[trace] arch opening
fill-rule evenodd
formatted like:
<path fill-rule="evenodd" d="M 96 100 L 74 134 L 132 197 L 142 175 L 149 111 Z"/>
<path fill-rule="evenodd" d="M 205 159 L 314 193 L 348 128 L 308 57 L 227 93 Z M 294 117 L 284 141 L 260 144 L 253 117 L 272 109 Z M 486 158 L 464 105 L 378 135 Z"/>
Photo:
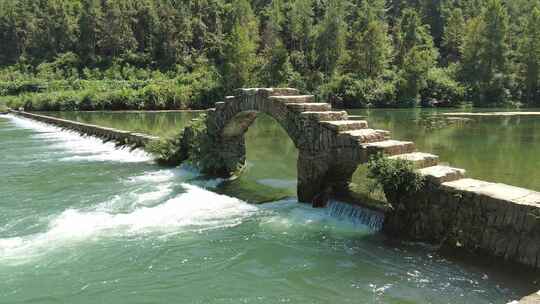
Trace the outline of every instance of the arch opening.
<path fill-rule="evenodd" d="M 297 170 L 298 150 L 294 142 L 280 123 L 274 118 L 267 114 L 256 111 L 246 111 L 238 114 L 224 127 L 223 132 L 224 137 L 242 142 L 244 147 L 244 157 L 238 157 L 239 165 L 243 166 L 241 173 L 233 180 L 223 185 L 224 192 L 231 193 L 244 200 L 255 203 L 260 203 L 279 200 L 284 198 L 296 196 L 298 175 Z"/>

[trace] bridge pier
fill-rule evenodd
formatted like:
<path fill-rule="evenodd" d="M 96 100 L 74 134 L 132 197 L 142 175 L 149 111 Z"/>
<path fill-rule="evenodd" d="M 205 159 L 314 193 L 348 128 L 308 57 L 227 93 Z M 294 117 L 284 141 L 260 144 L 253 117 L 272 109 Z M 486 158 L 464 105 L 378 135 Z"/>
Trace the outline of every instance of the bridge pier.
<path fill-rule="evenodd" d="M 329 161 L 327 155 L 304 150 L 300 150 L 299 153 L 297 165 L 298 179 L 297 191 L 298 201 L 305 203 L 312 203 L 317 206 L 325 205 L 330 189 L 328 183 Z"/>

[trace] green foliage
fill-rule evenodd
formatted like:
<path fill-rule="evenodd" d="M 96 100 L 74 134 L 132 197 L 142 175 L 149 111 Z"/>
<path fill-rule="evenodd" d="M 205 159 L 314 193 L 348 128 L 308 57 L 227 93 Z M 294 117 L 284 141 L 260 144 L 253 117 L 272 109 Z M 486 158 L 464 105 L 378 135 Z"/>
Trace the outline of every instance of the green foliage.
<path fill-rule="evenodd" d="M 462 84 L 456 81 L 451 67 L 447 68 L 433 68 L 428 71 L 426 81 L 426 85 L 420 92 L 423 104 L 430 106 L 438 105 L 447 106 L 457 106 L 464 100 L 465 94 L 465 89 Z"/>
<path fill-rule="evenodd" d="M 207 115 L 203 115 L 191 121 L 182 132 L 172 137 L 160 140 L 161 141 L 152 142 L 145 148 L 150 152 L 154 154 L 158 163 L 169 166 L 177 166 L 184 162 L 187 162 L 199 169 L 204 173 L 213 173 L 217 171 L 216 166 L 220 156 L 214 153 L 213 145 L 214 141 L 212 141 L 207 129 Z"/>
<path fill-rule="evenodd" d="M 518 50 L 518 61 L 519 79 L 521 80 L 523 89 L 522 100 L 529 105 L 533 105 L 540 106 L 540 7 L 536 6 L 527 17 L 524 33 L 519 41 Z"/>
<path fill-rule="evenodd" d="M 157 163 L 161 165 L 168 166 L 177 166 L 189 158 L 189 152 L 187 148 L 183 145 L 183 141 L 184 131 L 182 131 L 175 135 L 168 138 L 163 138 L 157 141 L 152 141 L 144 148 L 149 152 L 153 154 Z"/>
<path fill-rule="evenodd" d="M 413 164 L 410 161 L 385 158 L 381 154 L 372 158 L 368 164 L 368 178 L 373 179 L 375 183 L 383 188 L 386 194 L 401 196 L 404 196 L 419 191 L 425 184 L 425 179 L 415 171 Z"/>
<path fill-rule="evenodd" d="M 120 101 L 105 104 L 127 105 L 131 108 L 154 108 L 183 106 L 209 107 L 222 96 L 241 86 L 296 86 L 306 93 L 333 97 L 337 103 L 359 106 L 414 106 L 428 99 L 442 100 L 444 104 L 455 105 L 463 99 L 482 106 L 493 106 L 519 100 L 530 106 L 540 105 L 538 55 L 538 1 L 472 0 L 417 0 L 413 1 L 353 0 L 317 1 L 313 0 L 275 1 L 225 0 L 201 1 L 153 0 L 8 0 L 0 3 L 0 95 L 14 95 L 49 92 L 63 80 L 60 90 L 81 92 L 56 92 L 61 98 L 82 94 L 89 103 L 102 91 L 76 87 L 83 81 L 94 80 L 113 81 L 169 81 L 179 88 L 166 85 L 157 89 L 156 82 L 143 93 L 141 87 L 131 88 L 138 92 L 122 91 L 124 87 L 114 87 L 110 95 L 121 96 Z M 458 73 L 442 72 L 456 67 Z M 44 98 L 26 96 L 28 101 Z M 152 101 L 141 101 L 147 95 Z M 134 100 L 122 100 L 127 96 Z"/>
<path fill-rule="evenodd" d="M 317 50 L 317 61 L 320 70 L 327 75 L 332 75 L 340 63 L 345 52 L 345 40 L 347 32 L 346 25 L 344 20 L 345 10 L 345 1 L 342 0 L 328 1 L 326 12 L 317 30 L 317 42 L 316 46 Z"/>
<path fill-rule="evenodd" d="M 252 85 L 256 83 L 256 79 L 255 74 L 258 60 L 256 52 L 259 39 L 257 29 L 258 25 L 250 6 L 246 0 L 236 0 L 237 12 L 236 10 L 237 17 L 226 43 L 224 60 L 225 62 L 224 69 L 225 87 L 231 91 L 237 88 Z"/>
<path fill-rule="evenodd" d="M 469 21 L 466 28 L 464 42 L 462 48 L 463 55 L 461 76 L 469 85 L 469 94 L 471 99 L 478 105 L 500 104 L 508 100 L 510 85 L 510 77 L 506 74 L 508 70 L 508 54 L 509 48 L 508 41 L 508 14 L 501 0 L 488 0 L 480 16 L 474 18 Z"/>
<path fill-rule="evenodd" d="M 396 97 L 396 91 L 395 82 L 391 79 L 394 75 L 389 74 L 384 78 L 372 78 L 358 79 L 352 74 L 346 74 L 333 77 L 330 82 L 322 87 L 321 98 L 332 102 L 332 103 L 341 107 L 352 108 L 379 107 L 383 107 L 400 106 L 395 103 Z"/>

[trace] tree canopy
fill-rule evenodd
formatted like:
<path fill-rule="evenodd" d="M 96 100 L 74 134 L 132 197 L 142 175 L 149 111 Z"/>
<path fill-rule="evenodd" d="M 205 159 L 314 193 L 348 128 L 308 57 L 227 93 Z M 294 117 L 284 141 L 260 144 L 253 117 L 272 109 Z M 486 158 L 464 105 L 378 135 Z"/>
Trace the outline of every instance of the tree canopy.
<path fill-rule="evenodd" d="M 0 67 L 6 71 L 35 75 L 52 70 L 57 77 L 87 78 L 88 72 L 94 70 L 107 71 L 117 67 L 169 73 L 194 73 L 204 63 L 226 92 L 240 86 L 293 86 L 345 106 L 372 106 L 451 105 L 468 102 L 483 106 L 490 106 L 519 103 L 531 106 L 540 106 L 540 0 L 11 0 L 0 2 Z"/>

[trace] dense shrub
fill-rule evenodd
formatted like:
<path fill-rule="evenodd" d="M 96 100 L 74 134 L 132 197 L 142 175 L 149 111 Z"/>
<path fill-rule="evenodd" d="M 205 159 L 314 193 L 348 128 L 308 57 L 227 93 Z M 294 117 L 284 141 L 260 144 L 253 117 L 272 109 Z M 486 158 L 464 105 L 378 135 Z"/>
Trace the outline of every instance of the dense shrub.
<path fill-rule="evenodd" d="M 457 106 L 465 99 L 465 88 L 458 82 L 455 79 L 452 75 L 451 69 L 433 68 L 428 72 L 426 81 L 427 83 L 426 87 L 420 92 L 422 100 L 422 104 L 426 106 Z"/>
<path fill-rule="evenodd" d="M 416 192 L 424 186 L 425 181 L 423 177 L 416 172 L 412 163 L 404 160 L 384 158 L 381 154 L 372 158 L 368 164 L 368 178 L 373 179 L 375 183 L 383 188 L 386 194 L 396 195 L 398 196 Z"/>
<path fill-rule="evenodd" d="M 176 166 L 186 161 L 205 173 L 215 173 L 217 164 L 220 158 L 213 151 L 213 142 L 207 131 L 206 115 L 203 115 L 193 120 L 179 133 L 169 138 L 162 139 L 162 140 L 151 143 L 145 148 L 156 156 L 156 161 L 161 164 L 171 166 Z"/>
<path fill-rule="evenodd" d="M 321 94 L 321 99 L 330 101 L 334 106 L 349 108 L 362 108 L 376 106 L 386 106 L 391 105 L 396 99 L 394 82 L 388 79 L 384 80 L 381 78 L 371 79 L 373 78 L 359 78 L 352 74 L 347 74 L 333 77 L 328 84 L 324 85 Z"/>

